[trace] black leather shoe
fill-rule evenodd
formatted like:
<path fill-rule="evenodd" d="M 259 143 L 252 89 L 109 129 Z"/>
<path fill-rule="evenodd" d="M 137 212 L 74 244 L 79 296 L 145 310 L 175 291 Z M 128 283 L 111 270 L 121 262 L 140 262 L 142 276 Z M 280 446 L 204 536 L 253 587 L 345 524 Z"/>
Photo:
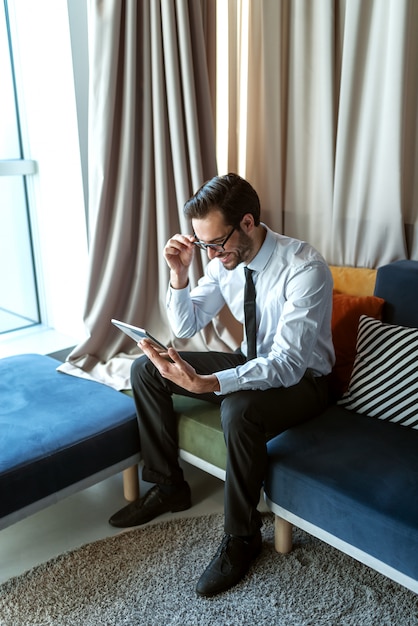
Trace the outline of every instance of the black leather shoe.
<path fill-rule="evenodd" d="M 198 581 L 196 589 L 197 594 L 203 596 L 210 597 L 225 591 L 237 584 L 245 575 L 254 559 L 260 554 L 262 546 L 261 535 L 260 531 L 247 541 L 230 535 L 225 536 L 215 556 Z"/>
<path fill-rule="evenodd" d="M 191 507 L 191 496 L 189 484 L 185 482 L 174 494 L 165 494 L 157 484 L 149 490 L 144 497 L 138 499 L 123 508 L 117 512 L 109 519 L 109 523 L 113 526 L 121 528 L 131 527 L 143 524 L 166 512 L 176 512 L 186 510 Z"/>

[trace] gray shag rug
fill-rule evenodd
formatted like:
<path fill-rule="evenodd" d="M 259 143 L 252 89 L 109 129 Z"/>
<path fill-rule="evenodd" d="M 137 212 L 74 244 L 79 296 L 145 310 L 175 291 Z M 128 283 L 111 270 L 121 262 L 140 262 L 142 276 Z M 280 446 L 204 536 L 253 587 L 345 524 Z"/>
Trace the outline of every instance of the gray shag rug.
<path fill-rule="evenodd" d="M 128 531 L 66 553 L 8 581 L 0 587 L 0 625 L 5 626 L 54 625 L 99 626 L 162 626 L 249 625 L 317 626 L 321 625 L 418 626 L 418 596 L 322 542 L 299 530 L 294 530 L 294 550 L 288 555 L 276 554 L 273 544 L 274 523 L 272 514 L 264 514 L 263 551 L 244 580 L 228 592 L 210 599 L 199 598 L 195 592 L 196 581 L 216 550 L 223 534 L 223 515 L 216 514 L 202 517 L 178 519 Z"/>

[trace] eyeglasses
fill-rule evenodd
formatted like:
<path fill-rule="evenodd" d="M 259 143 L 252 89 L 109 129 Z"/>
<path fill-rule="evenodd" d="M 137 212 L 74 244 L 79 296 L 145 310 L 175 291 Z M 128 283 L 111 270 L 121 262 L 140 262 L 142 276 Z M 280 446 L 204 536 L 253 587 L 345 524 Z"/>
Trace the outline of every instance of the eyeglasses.
<path fill-rule="evenodd" d="M 230 238 L 235 230 L 234 226 L 231 231 L 224 240 L 220 243 L 205 243 L 199 240 L 193 242 L 195 245 L 201 249 L 206 250 L 210 249 L 214 251 L 215 252 L 220 252 L 224 251 L 224 247 L 227 242 Z M 196 235 L 194 234 L 195 238 L 197 239 Z"/>

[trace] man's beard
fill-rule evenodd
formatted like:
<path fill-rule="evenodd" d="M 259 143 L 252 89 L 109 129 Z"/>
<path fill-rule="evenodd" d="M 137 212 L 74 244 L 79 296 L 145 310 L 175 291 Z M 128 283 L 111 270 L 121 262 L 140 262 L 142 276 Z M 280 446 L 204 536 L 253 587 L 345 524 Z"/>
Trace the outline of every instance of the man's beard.
<path fill-rule="evenodd" d="M 231 270 L 235 269 L 239 264 L 244 263 L 251 258 L 252 246 L 252 239 L 241 230 L 238 230 L 239 238 L 238 243 L 236 249 L 232 252 L 231 256 L 231 260 L 228 262 L 233 264 L 231 265 L 225 265 L 225 269 Z"/>

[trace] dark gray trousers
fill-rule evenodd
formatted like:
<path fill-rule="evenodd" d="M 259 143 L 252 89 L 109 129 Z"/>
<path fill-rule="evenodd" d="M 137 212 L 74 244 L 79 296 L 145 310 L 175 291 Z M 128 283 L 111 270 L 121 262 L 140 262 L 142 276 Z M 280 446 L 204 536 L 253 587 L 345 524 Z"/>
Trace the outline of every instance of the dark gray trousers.
<path fill-rule="evenodd" d="M 221 421 L 227 449 L 227 464 L 224 496 L 225 532 L 237 536 L 250 536 L 261 527 L 261 516 L 257 510 L 267 462 L 266 443 L 268 439 L 295 425 L 318 415 L 328 405 L 328 387 L 326 377 L 315 377 L 308 371 L 297 385 L 287 388 L 273 388 L 263 391 L 242 391 L 223 396 L 213 394 L 192 394 L 162 378 L 158 371 L 145 355 L 133 362 L 131 377 L 134 398 L 138 417 L 141 443 L 141 453 L 144 460 L 143 479 L 155 483 L 173 485 L 183 482 L 183 473 L 178 461 L 178 445 L 177 422 L 172 400 L 173 393 L 195 397 L 220 405 Z M 208 374 L 245 363 L 245 358 L 241 353 L 197 352 L 182 352 L 181 356 L 201 374 Z"/>

